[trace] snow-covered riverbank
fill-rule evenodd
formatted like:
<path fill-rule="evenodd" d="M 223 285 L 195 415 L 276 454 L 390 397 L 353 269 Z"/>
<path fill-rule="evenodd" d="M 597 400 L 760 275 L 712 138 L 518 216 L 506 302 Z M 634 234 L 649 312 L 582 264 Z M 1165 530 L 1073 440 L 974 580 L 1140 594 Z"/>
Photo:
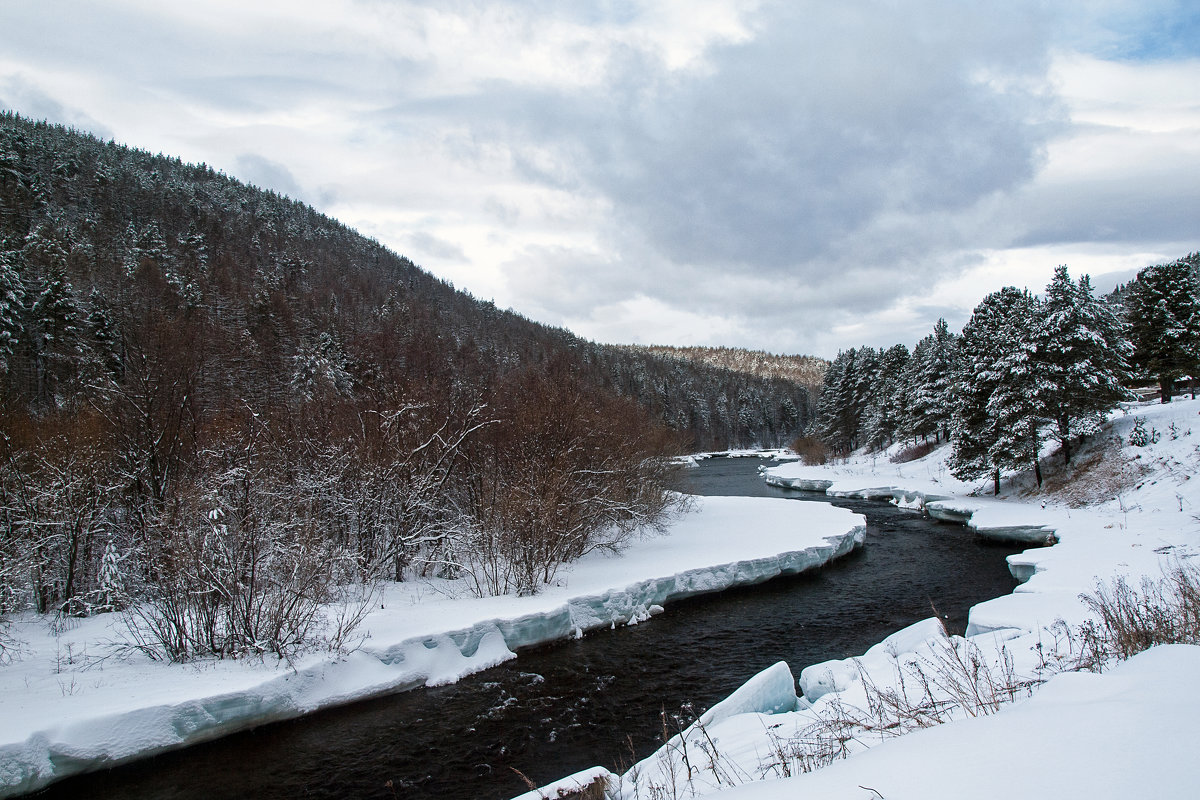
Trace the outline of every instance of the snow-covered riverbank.
<path fill-rule="evenodd" d="M 1089 613 L 1079 595 L 1096 590 L 1097 581 L 1126 576 L 1132 586 L 1200 555 L 1200 480 L 1200 401 L 1178 401 L 1169 405 L 1141 405 L 1116 414 L 1097 438 L 1080 449 L 1070 470 L 1049 470 L 1046 488 L 1035 492 L 1021 476 L 1006 481 L 1002 498 L 976 495 L 991 488 L 957 481 L 946 467 L 946 448 L 900 465 L 881 455 L 818 468 L 793 462 L 766 470 L 763 478 L 774 484 L 840 495 L 882 499 L 917 508 L 987 536 L 1052 544 L 1009 557 L 1011 571 L 1022 583 L 1012 594 L 981 603 L 970 611 L 967 639 L 946 637 L 934 618 L 899 632 L 858 659 L 805 666 L 797 685 L 786 663 L 772 666 L 703 716 L 700 723 L 622 776 L 609 776 L 609 797 L 727 795 L 731 798 L 907 798 L 1010 797 L 1014 794 L 1081 799 L 1195 795 L 1200 789 L 1200 769 L 1188 749 L 1200 734 L 1200 692 L 1192 685 L 1200 665 L 1200 647 L 1176 645 L 1155 648 L 1101 674 L 1070 672 L 1054 675 L 1054 649 L 1066 646 L 1059 620 L 1077 626 Z M 846 741 L 813 742 L 813 725 L 869 707 L 867 688 L 920 695 L 923 689 L 900 683 L 924 668 L 927 677 L 957 657 L 974 654 L 997 677 L 1038 675 L 1045 683 L 1015 692 L 1016 701 L 999 705 L 996 713 L 952 712 L 953 721 L 904 735 L 858 730 Z M 823 766 L 786 755 L 801 740 L 818 751 L 832 742 L 848 757 Z M 576 784 L 597 778 L 594 772 L 581 775 Z"/>
<path fill-rule="evenodd" d="M 0 797 L 30 791 L 58 778 L 220 736 L 248 727 L 379 694 L 451 682 L 514 657 L 518 648 L 583 634 L 590 629 L 643 622 L 672 601 L 807 570 L 846 554 L 863 542 L 863 518 L 843 509 L 762 498 L 698 498 L 692 512 L 674 521 L 667 534 L 638 540 L 621 557 L 589 556 L 562 573 L 559 580 L 536 597 L 474 598 L 456 582 L 418 582 L 389 585 L 361 629 L 370 635 L 356 652 L 343 657 L 312 653 L 290 666 L 274 662 L 204 661 L 187 665 L 158 664 L 138 655 L 105 658 L 124 630 L 119 614 L 72 621 L 66 630 L 52 631 L 45 618 L 27 617 L 17 620 L 11 633 L 23 643 L 18 660 L 0 668 Z"/>

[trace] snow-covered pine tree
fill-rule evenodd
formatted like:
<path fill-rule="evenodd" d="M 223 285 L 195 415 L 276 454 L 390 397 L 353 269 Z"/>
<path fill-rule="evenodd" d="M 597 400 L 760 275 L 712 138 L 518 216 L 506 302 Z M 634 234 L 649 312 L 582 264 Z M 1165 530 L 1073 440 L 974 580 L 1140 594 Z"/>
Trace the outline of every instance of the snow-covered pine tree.
<path fill-rule="evenodd" d="M 837 405 L 836 392 L 846 368 L 847 355 L 845 351 L 839 351 L 826 370 L 820 394 L 817 400 L 815 411 L 816 428 L 819 438 L 835 450 L 839 449 L 837 445 L 839 437 L 837 431 L 840 410 Z"/>
<path fill-rule="evenodd" d="M 1037 331 L 1037 352 L 1040 365 L 1037 398 L 1045 416 L 1053 422 L 1066 464 L 1070 464 L 1073 440 L 1098 429 L 1106 413 L 1131 396 L 1122 384 L 1127 379 L 1129 347 L 1117 321 L 1093 295 L 1089 279 L 1085 275 L 1078 284 L 1071 282 L 1066 265 L 1060 265 L 1046 289 Z"/>
<path fill-rule="evenodd" d="M 94 290 L 90 299 L 91 310 L 88 315 L 86 325 L 89 336 L 89 345 L 95 363 L 99 364 L 108 374 L 111 380 L 120 379 L 122 371 L 122 345 L 119 327 L 115 320 L 113 311 L 102 295 Z"/>
<path fill-rule="evenodd" d="M 852 348 L 847 351 L 840 351 L 826 372 L 824 384 L 817 408 L 818 425 L 821 439 L 835 452 L 848 453 L 856 446 L 859 422 L 856 411 L 855 391 L 858 384 L 858 349 Z"/>
<path fill-rule="evenodd" d="M 1032 337 L 1033 301 L 1027 290 L 1006 287 L 986 296 L 975 309 L 959 340 L 959 357 L 952 420 L 952 453 L 949 465 L 952 473 L 961 479 L 968 480 L 992 474 L 995 494 L 999 495 L 1001 465 L 994 462 L 992 449 L 1001 436 L 997 417 L 989 406 L 1000 385 L 1002 362 L 1008 354 L 1005 349 L 1015 342 L 1027 350 Z"/>
<path fill-rule="evenodd" d="M 349 396 L 353 380 L 346 368 L 348 360 L 339 342 L 329 332 L 321 332 L 314 340 L 293 358 L 293 372 L 291 380 L 291 388 L 306 401 L 323 394 L 334 396 Z"/>
<path fill-rule="evenodd" d="M 852 445 L 854 449 L 869 444 L 865 435 L 866 423 L 878 389 L 880 363 L 879 358 L 880 352 L 870 347 L 861 347 L 858 351 L 858 356 L 855 363 L 854 377 L 851 395 L 852 408 L 851 412 L 854 422 L 854 433 Z"/>
<path fill-rule="evenodd" d="M 79 352 L 78 339 L 81 327 L 80 316 L 72 288 L 63 271 L 56 269 L 39 281 L 32 292 L 27 290 L 27 297 L 33 297 L 29 316 L 33 331 L 31 338 L 36 376 L 36 399 L 45 406 L 58 404 L 58 390 L 76 369 Z"/>
<path fill-rule="evenodd" d="M 1035 339 L 1022 326 L 999 328 L 997 352 L 1001 355 L 995 365 L 995 387 L 987 402 L 986 412 L 994 421 L 994 438 L 988 448 L 987 459 L 996 469 L 1023 469 L 1033 467 L 1039 488 L 1042 483 L 1039 456 L 1041 441 L 1040 425 L 1042 418 L 1037 396 L 1040 366 Z M 1032 329 L 1041 313 L 1040 302 L 1027 293 L 1019 293 L 1013 306 L 1008 312 L 1012 318 L 1029 320 Z"/>
<path fill-rule="evenodd" d="M 120 610 L 125 607 L 127 600 L 126 588 L 121 566 L 121 558 L 118 553 L 114 542 L 110 539 L 107 543 L 102 558 L 98 580 L 98 589 L 99 601 L 91 610 L 99 612 Z"/>
<path fill-rule="evenodd" d="M 18 267 L 19 252 L 0 249 L 0 375 L 8 374 L 10 361 L 16 352 L 23 328 L 22 319 L 25 292 Z"/>
<path fill-rule="evenodd" d="M 1193 254 L 1169 264 L 1152 266 L 1142 270 L 1130 286 L 1126 304 L 1129 335 L 1133 348 L 1132 362 L 1135 366 L 1156 378 L 1160 384 L 1162 403 L 1170 402 L 1175 380 L 1185 375 L 1194 375 L 1200 368 L 1200 287 L 1194 265 L 1200 262 L 1200 254 Z"/>
<path fill-rule="evenodd" d="M 863 439 L 872 449 L 883 449 L 896 440 L 900 433 L 907 405 L 906 396 L 902 389 L 902 379 L 910 358 L 908 348 L 901 343 L 880 352 L 869 404 L 866 408 L 863 421 Z"/>
<path fill-rule="evenodd" d="M 957 356 L 957 336 L 950 331 L 944 318 L 935 323 L 934 332 L 920 341 L 915 349 L 906 378 L 906 390 L 910 398 L 908 421 L 906 432 L 909 436 L 927 438 L 931 435 L 936 438 L 950 429 L 952 402 Z"/>

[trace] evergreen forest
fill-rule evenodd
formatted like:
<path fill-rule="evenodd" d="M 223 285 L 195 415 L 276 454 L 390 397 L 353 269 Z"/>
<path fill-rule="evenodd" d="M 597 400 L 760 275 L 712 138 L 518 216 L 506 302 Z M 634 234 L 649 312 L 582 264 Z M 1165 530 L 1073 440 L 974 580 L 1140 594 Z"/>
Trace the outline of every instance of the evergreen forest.
<path fill-rule="evenodd" d="M 816 436 L 800 438 L 794 447 L 812 460 L 905 445 L 893 458 L 907 460 L 928 453 L 938 442 L 951 442 L 950 470 L 962 480 L 990 477 L 998 495 L 1003 472 L 1030 470 L 1041 486 L 1043 446 L 1053 444 L 1068 465 L 1078 442 L 1098 429 L 1106 414 L 1123 401 L 1154 394 L 1169 403 L 1182 379 L 1193 379 L 1200 369 L 1200 253 L 1193 253 L 1173 262 L 1146 267 L 1128 284 L 1097 298 L 1086 275 L 1073 281 L 1066 266 L 1059 266 L 1041 296 L 1010 286 L 989 294 L 979 303 L 962 331 L 956 335 L 943 320 L 910 351 L 904 344 L 879 349 L 863 347 L 840 352 L 827 370 L 817 409 Z"/>

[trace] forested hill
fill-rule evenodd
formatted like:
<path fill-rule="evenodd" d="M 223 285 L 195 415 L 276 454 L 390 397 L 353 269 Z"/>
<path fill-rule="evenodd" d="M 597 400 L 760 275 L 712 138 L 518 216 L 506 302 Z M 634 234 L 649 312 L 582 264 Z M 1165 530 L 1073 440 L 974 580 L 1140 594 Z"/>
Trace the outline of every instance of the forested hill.
<path fill-rule="evenodd" d="M 814 394 L 819 394 L 829 362 L 816 356 L 800 355 L 777 355 L 761 351 L 724 347 L 682 347 L 654 345 L 650 346 L 627 346 L 629 350 L 657 355 L 680 360 L 702 363 L 757 377 L 788 380 L 806 387 Z"/>
<path fill-rule="evenodd" d="M 791 377 L 766 377 L 650 353 L 589 343 L 564 330 L 543 326 L 454 289 L 393 252 L 299 202 L 241 183 L 208 167 L 128 148 L 68 129 L 0 114 L 0 365 L 5 404 L 32 411 L 70 407 L 94 390 L 96 377 L 159 359 L 181 373 L 165 381 L 187 385 L 209 407 L 250 406 L 329 393 L 342 397 L 440 394 L 443 402 L 460 401 L 518 367 L 561 362 L 582 383 L 625 395 L 686 436 L 687 446 L 702 448 L 785 443 L 806 427 L 812 410 L 809 390 Z"/>

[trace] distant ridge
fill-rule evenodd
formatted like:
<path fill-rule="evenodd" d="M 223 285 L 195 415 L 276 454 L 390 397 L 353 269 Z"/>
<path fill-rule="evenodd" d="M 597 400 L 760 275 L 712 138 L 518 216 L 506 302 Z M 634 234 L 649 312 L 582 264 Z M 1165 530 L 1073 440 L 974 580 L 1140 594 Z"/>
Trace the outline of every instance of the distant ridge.
<path fill-rule="evenodd" d="M 682 347 L 655 345 L 648 346 L 628 345 L 624 349 L 650 353 L 671 358 L 701 363 L 760 378 L 788 380 L 800 384 L 816 394 L 820 391 L 829 362 L 819 357 L 807 355 L 777 355 L 758 350 L 724 347 Z"/>

